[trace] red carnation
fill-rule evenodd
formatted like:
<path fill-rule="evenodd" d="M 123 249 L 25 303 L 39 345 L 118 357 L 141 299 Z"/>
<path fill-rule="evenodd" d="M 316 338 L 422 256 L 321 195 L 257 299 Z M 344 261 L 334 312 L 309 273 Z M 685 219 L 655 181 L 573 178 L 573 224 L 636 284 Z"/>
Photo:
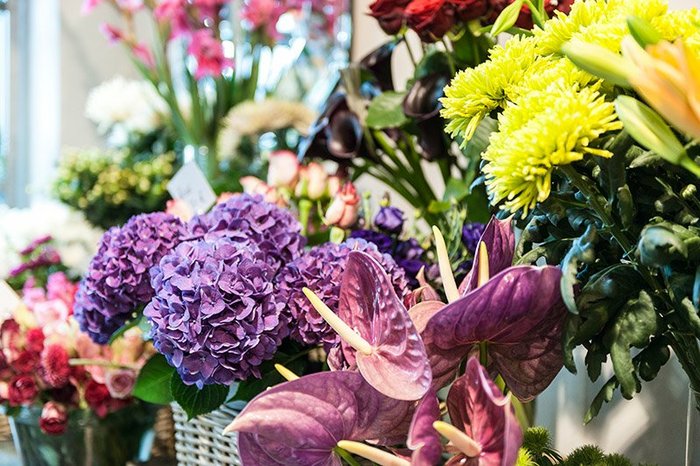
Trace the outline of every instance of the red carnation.
<path fill-rule="evenodd" d="M 48 385 L 54 388 L 61 387 L 68 383 L 71 372 L 71 367 L 69 364 L 69 356 L 66 350 L 61 346 L 57 344 L 51 344 L 46 347 L 42 353 L 41 358 L 41 364 L 43 371 L 43 376 Z"/>
<path fill-rule="evenodd" d="M 370 10 L 370 15 L 376 19 L 383 30 L 388 34 L 393 35 L 399 33 L 404 21 L 404 10 L 411 0 L 377 0 L 369 6 Z"/>
<path fill-rule="evenodd" d="M 64 405 L 51 401 L 43 406 L 39 422 L 40 427 L 42 431 L 50 435 L 59 435 L 64 433 L 67 427 L 68 421 L 68 415 L 67 410 Z"/>
<path fill-rule="evenodd" d="M 406 8 L 405 13 L 407 25 L 417 33 L 423 42 L 434 42 L 438 40 L 443 36 L 451 29 L 455 22 L 455 8 L 446 0 L 413 0 Z"/>
<path fill-rule="evenodd" d="M 35 371 L 38 365 L 39 361 L 39 354 L 28 350 L 24 350 L 18 354 L 16 358 L 12 359 L 11 364 L 12 367 L 16 373 L 21 374 L 31 373 Z"/>
<path fill-rule="evenodd" d="M 25 348 L 28 350 L 38 354 L 43 350 L 44 346 L 44 336 L 43 332 L 41 328 L 32 328 L 26 331 L 26 341 Z"/>
<path fill-rule="evenodd" d="M 28 375 L 20 375 L 14 377 L 10 382 L 8 389 L 8 400 L 10 405 L 13 406 L 27 405 L 33 402 L 38 393 L 38 390 L 34 378 Z"/>
<path fill-rule="evenodd" d="M 99 417 L 103 417 L 109 414 L 111 397 L 107 388 L 106 385 L 98 383 L 92 380 L 87 383 L 84 396 L 87 403 L 95 412 Z"/>
<path fill-rule="evenodd" d="M 486 0 L 447 0 L 455 9 L 458 18 L 462 21 L 471 21 L 482 17 L 487 13 L 489 6 L 489 2 Z"/>

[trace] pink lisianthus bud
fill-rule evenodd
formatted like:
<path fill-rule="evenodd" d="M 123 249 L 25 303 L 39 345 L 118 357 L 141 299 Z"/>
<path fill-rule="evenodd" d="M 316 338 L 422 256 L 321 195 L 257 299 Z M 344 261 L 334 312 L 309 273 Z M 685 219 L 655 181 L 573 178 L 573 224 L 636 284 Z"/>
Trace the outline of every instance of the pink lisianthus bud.
<path fill-rule="evenodd" d="M 268 185 L 272 187 L 280 187 L 292 189 L 295 185 L 298 179 L 300 167 L 296 154 L 290 151 L 283 150 L 271 153 L 269 157 L 269 167 L 267 181 Z"/>
<path fill-rule="evenodd" d="M 284 199 L 278 194 L 277 190 L 258 178 L 251 176 L 241 177 L 240 181 L 245 193 L 262 195 L 265 201 L 271 203 L 282 206 L 286 205 Z"/>
<path fill-rule="evenodd" d="M 327 186 L 327 193 L 330 198 L 333 198 L 340 190 L 342 186 L 343 182 L 340 176 L 335 175 L 328 177 Z"/>
<path fill-rule="evenodd" d="M 39 422 L 40 427 L 43 432 L 50 435 L 60 435 L 65 432 L 68 424 L 68 413 L 66 407 L 63 405 L 53 401 L 48 401 L 43 407 Z"/>
<path fill-rule="evenodd" d="M 215 77 L 220 76 L 224 68 L 233 66 L 233 61 L 229 58 L 225 57 L 222 43 L 214 37 L 213 32 L 207 29 L 202 29 L 191 34 L 191 41 L 188 47 L 187 52 L 197 60 L 197 67 L 195 73 L 195 78 L 200 79 L 207 76 Z"/>
<path fill-rule="evenodd" d="M 134 371 L 126 369 L 120 369 L 118 370 L 107 370 L 105 377 L 105 384 L 111 396 L 116 399 L 124 399 L 130 397 L 136 380 Z"/>
<path fill-rule="evenodd" d="M 41 366 L 44 379 L 51 388 L 59 388 L 64 386 L 68 383 L 71 372 L 71 368 L 69 364 L 69 356 L 65 348 L 58 344 L 49 344 L 44 350 L 41 355 Z"/>
<path fill-rule="evenodd" d="M 324 168 L 320 163 L 312 162 L 307 165 L 301 167 L 299 178 L 300 180 L 297 186 L 296 194 L 300 197 L 306 197 L 312 200 L 317 200 L 323 197 L 326 192 L 328 175 Z"/>
<path fill-rule="evenodd" d="M 328 208 L 325 216 L 325 220 L 327 224 L 343 228 L 350 228 L 356 223 L 358 218 L 360 205 L 360 198 L 357 193 L 356 189 L 352 183 L 346 183 L 340 191 L 336 195 Z"/>
<path fill-rule="evenodd" d="M 177 199 L 172 199 L 167 201 L 166 208 L 166 213 L 174 216 L 179 218 L 185 222 L 189 221 L 194 215 L 191 207 L 187 202 Z"/>
<path fill-rule="evenodd" d="M 101 2 L 103 0 L 84 0 L 82 4 L 81 10 L 81 14 L 83 15 L 87 15 L 91 13 Z"/>
<path fill-rule="evenodd" d="M 125 37 L 123 31 L 120 29 L 107 23 L 102 23 L 100 26 L 100 30 L 107 39 L 110 44 L 116 44 L 124 40 Z"/>

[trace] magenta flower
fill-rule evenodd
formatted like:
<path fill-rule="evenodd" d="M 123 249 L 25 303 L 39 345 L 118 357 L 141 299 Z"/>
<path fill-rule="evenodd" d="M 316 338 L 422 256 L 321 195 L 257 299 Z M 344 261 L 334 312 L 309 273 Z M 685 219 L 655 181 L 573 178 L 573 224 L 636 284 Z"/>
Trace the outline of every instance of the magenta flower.
<path fill-rule="evenodd" d="M 106 38 L 110 44 L 116 44 L 124 40 L 125 37 L 123 31 L 116 27 L 107 23 L 102 23 L 100 26 L 100 30 Z"/>
<path fill-rule="evenodd" d="M 191 29 L 188 16 L 187 7 L 188 7 L 187 0 L 162 0 L 154 10 L 154 15 L 157 21 L 161 23 L 169 23 L 171 39 L 179 36 L 190 33 Z"/>
<path fill-rule="evenodd" d="M 87 15 L 91 13 L 102 1 L 103 0 L 84 0 L 82 4 L 81 10 L 81 14 L 83 15 Z"/>
<path fill-rule="evenodd" d="M 192 33 L 191 40 L 187 52 L 195 58 L 197 62 L 197 66 L 195 74 L 195 79 L 200 79 L 206 76 L 210 76 L 215 77 L 220 76 L 224 68 L 233 66 L 233 61 L 224 56 L 223 46 L 221 42 L 215 38 L 212 31 L 207 29 L 203 29 Z"/>
<path fill-rule="evenodd" d="M 136 43 L 131 49 L 134 56 L 144 65 L 149 69 L 153 69 L 155 66 L 155 62 L 152 55 L 150 51 L 146 45 L 141 43 Z"/>
<path fill-rule="evenodd" d="M 279 35 L 276 29 L 276 25 L 281 15 L 284 11 L 284 7 L 280 4 L 279 0 L 246 0 L 243 5 L 241 11 L 241 18 L 248 29 L 256 31 L 258 30 L 263 31 L 272 39 L 277 39 Z"/>

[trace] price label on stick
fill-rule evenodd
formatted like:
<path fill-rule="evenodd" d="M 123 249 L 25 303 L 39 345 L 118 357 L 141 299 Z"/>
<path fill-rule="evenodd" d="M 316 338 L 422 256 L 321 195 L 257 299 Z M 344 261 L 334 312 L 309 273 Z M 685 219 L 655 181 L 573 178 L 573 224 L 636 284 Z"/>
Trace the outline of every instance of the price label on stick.
<path fill-rule="evenodd" d="M 212 188 L 208 182 L 204 174 L 195 162 L 191 161 L 183 165 L 168 184 L 167 188 L 173 199 L 179 200 L 188 204 L 194 213 L 199 214 L 205 212 L 213 205 L 216 200 L 216 196 Z"/>
<path fill-rule="evenodd" d="M 0 279 L 0 321 L 3 321 L 12 316 L 16 309 L 22 304 L 22 300 L 18 295 L 9 285 L 6 281 Z"/>

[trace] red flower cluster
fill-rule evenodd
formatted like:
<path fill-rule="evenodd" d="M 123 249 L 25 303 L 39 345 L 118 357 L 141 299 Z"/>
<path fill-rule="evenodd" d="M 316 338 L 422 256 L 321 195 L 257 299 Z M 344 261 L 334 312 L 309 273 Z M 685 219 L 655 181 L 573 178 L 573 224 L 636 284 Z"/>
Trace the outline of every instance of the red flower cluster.
<path fill-rule="evenodd" d="M 370 15 L 377 19 L 383 30 L 388 34 L 397 34 L 404 24 L 416 32 L 424 42 L 434 42 L 440 39 L 457 24 L 481 18 L 486 23 L 492 23 L 504 9 L 515 0 L 376 0 L 370 7 Z M 546 9 L 549 15 L 553 15 L 555 10 L 568 13 L 574 0 L 546 0 Z M 516 26 L 527 28 L 531 28 L 533 23 L 528 6 L 523 6 Z"/>

